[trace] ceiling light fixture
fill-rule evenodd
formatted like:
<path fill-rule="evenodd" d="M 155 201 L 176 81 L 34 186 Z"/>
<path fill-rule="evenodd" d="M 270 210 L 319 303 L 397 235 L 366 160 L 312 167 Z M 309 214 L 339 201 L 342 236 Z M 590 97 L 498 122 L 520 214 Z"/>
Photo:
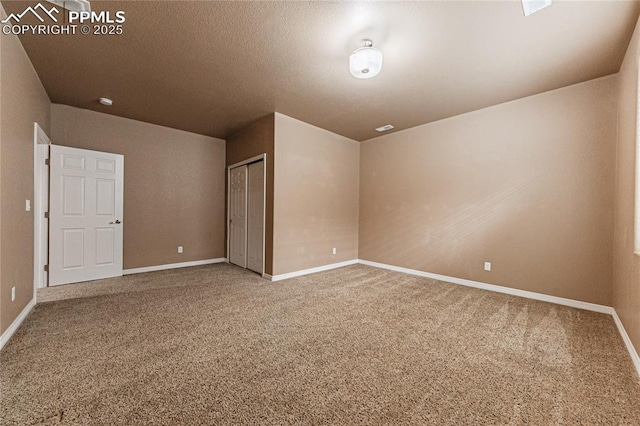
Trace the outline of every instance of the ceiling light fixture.
<path fill-rule="evenodd" d="M 552 0 L 522 0 L 524 15 L 528 16 L 541 10 L 551 5 Z"/>
<path fill-rule="evenodd" d="M 367 39 L 363 40 L 364 46 L 356 50 L 350 55 L 349 62 L 349 68 L 352 75 L 357 78 L 366 79 L 376 76 L 382 70 L 383 55 L 381 51 L 373 47 L 373 44 L 371 40 Z"/>
<path fill-rule="evenodd" d="M 100 99 L 99 97 L 99 102 L 103 105 L 107 106 L 111 106 L 113 105 L 113 101 L 111 99 L 103 97 L 101 97 Z"/>

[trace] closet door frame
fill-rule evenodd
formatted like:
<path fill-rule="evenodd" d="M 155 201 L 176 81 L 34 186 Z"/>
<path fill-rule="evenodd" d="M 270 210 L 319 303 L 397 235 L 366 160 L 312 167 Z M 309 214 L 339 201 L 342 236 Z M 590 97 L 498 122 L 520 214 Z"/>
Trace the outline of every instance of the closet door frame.
<path fill-rule="evenodd" d="M 227 198 L 226 231 L 226 245 L 227 263 L 230 263 L 229 257 L 230 255 L 230 228 L 229 224 L 230 212 L 230 187 L 231 183 L 230 179 L 231 169 L 232 169 L 252 163 L 260 161 L 264 161 L 263 174 L 264 181 L 263 196 L 263 223 L 262 248 L 263 254 L 262 277 L 266 277 L 265 271 L 266 253 L 266 207 L 267 185 L 267 153 L 261 154 L 231 165 L 227 167 Z"/>

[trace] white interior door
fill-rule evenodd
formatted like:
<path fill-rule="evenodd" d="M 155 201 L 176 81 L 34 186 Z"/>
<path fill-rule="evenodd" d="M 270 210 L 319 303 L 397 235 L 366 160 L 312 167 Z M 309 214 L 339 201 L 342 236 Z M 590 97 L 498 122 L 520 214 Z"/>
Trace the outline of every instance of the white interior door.
<path fill-rule="evenodd" d="M 229 194 L 229 261 L 234 264 L 246 268 L 247 262 L 247 194 L 247 166 L 241 166 L 230 170 L 229 181 L 230 179 Z"/>
<path fill-rule="evenodd" d="M 259 273 L 263 274 L 263 247 L 264 225 L 264 161 L 259 161 L 248 165 L 248 201 L 247 214 L 248 218 L 247 249 L 248 257 L 247 268 Z"/>
<path fill-rule="evenodd" d="M 49 285 L 55 285 L 85 281 L 122 275 L 123 223 L 123 173 L 124 159 L 122 155 L 51 145 L 50 156 L 50 230 L 49 253 Z"/>

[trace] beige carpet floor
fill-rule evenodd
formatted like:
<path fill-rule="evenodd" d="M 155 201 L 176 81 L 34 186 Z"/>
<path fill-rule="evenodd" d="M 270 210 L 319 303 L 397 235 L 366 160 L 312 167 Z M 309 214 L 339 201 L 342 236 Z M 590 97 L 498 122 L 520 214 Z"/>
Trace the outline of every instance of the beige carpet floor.
<path fill-rule="evenodd" d="M 611 316 L 464 287 L 359 265 L 274 283 L 244 270 L 224 264 L 159 272 L 49 289 L 39 293 L 39 304 L 0 354 L 0 421 L 2 425 L 56 424 L 107 425 L 124 424 L 193 425 L 216 424 L 315 424 L 552 425 L 640 425 L 640 383 Z"/>

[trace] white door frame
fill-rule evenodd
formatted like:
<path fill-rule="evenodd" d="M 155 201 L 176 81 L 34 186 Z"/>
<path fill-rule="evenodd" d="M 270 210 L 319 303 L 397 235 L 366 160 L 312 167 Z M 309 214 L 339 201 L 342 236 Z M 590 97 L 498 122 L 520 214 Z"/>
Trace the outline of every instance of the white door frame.
<path fill-rule="evenodd" d="M 48 262 L 48 220 L 44 214 L 48 212 L 49 200 L 49 190 L 48 186 L 49 176 L 48 166 L 45 161 L 49 159 L 49 148 L 51 141 L 44 131 L 37 122 L 34 122 L 34 185 L 33 204 L 34 226 L 34 298 L 36 298 L 38 289 L 47 286 L 48 275 L 44 269 Z"/>
<path fill-rule="evenodd" d="M 267 153 L 258 155 L 234 164 L 227 167 L 227 215 L 226 220 L 227 238 L 226 243 L 227 263 L 230 263 L 229 241 L 230 225 L 229 227 L 230 205 L 230 175 L 231 169 L 262 160 L 264 161 L 264 169 L 263 174 L 264 178 L 263 199 L 263 235 L 262 237 L 263 253 L 262 277 L 266 277 L 265 267 L 266 257 L 265 244 L 266 246 L 266 204 L 267 170 Z"/>

